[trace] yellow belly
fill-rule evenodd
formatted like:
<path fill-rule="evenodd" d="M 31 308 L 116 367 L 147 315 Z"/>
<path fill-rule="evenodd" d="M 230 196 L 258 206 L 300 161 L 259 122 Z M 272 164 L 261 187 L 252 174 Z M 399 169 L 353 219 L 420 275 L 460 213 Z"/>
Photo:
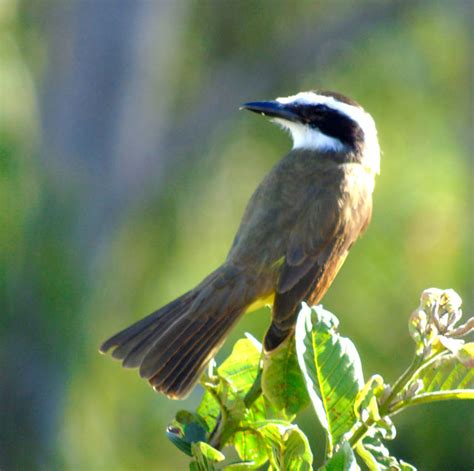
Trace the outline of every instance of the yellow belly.
<path fill-rule="evenodd" d="M 258 299 L 255 301 L 250 305 L 248 307 L 245 312 L 247 313 L 255 311 L 267 305 L 273 305 L 275 295 L 273 292 L 270 296 L 263 298 Z"/>

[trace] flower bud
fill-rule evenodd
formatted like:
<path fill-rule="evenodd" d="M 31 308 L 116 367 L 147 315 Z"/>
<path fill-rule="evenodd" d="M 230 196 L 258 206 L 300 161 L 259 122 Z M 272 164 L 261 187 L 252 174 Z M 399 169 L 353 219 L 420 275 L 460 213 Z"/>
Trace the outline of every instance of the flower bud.
<path fill-rule="evenodd" d="M 462 304 L 462 300 L 460 296 L 452 289 L 446 289 L 441 296 L 440 303 L 449 314 L 460 310 Z"/>
<path fill-rule="evenodd" d="M 420 307 L 412 313 L 409 319 L 409 332 L 412 337 L 416 342 L 420 341 L 423 335 L 426 331 L 428 324 L 428 317 L 424 311 Z"/>

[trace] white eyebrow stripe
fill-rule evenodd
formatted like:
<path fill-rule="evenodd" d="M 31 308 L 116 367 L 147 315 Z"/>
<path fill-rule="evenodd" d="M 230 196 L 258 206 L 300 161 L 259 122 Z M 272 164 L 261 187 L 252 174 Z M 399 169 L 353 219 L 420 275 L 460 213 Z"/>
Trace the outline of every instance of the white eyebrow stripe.
<path fill-rule="evenodd" d="M 277 101 L 283 104 L 297 103 L 302 104 L 315 105 L 319 104 L 327 106 L 342 113 L 357 123 L 364 132 L 364 127 L 373 126 L 373 119 L 362 108 L 345 103 L 338 100 L 331 96 L 319 95 L 313 92 L 302 92 L 292 96 L 277 98 Z"/>
<path fill-rule="evenodd" d="M 313 105 L 321 104 L 329 107 L 342 113 L 357 123 L 364 133 L 364 140 L 366 157 L 375 172 L 379 174 L 380 168 L 380 151 L 375 123 L 371 115 L 362 108 L 345 103 L 338 100 L 332 96 L 320 95 L 314 92 L 301 92 L 297 94 L 287 97 L 280 97 L 275 100 L 281 103 L 286 104 L 295 103 Z M 325 135 L 319 131 L 315 130 L 315 134 L 301 131 L 299 127 L 292 126 L 285 122 L 279 122 L 285 127 L 290 130 L 293 138 L 295 148 L 332 149 L 336 150 L 338 143 L 343 146 L 345 145 L 338 140 Z M 327 139 L 320 138 L 321 135 Z M 332 142 L 328 140 L 332 138 Z"/>

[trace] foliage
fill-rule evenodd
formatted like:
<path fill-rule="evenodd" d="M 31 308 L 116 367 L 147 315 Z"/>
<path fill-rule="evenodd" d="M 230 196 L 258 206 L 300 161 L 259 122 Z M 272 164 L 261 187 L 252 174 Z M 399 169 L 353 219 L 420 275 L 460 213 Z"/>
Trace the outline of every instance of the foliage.
<path fill-rule="evenodd" d="M 291 147 L 287 136 L 265 121 L 236 112 L 243 101 L 272 98 L 318 87 L 340 91 L 358 100 L 375 118 L 383 151 L 382 171 L 376 186 L 373 222 L 363 239 L 356 244 L 324 301 L 340 318 L 363 359 L 365 371 L 396 378 L 398 366 L 409 361 L 409 338 L 403 334 L 403 317 L 422 286 L 455 284 L 471 310 L 473 303 L 471 159 L 470 83 L 472 56 L 469 2 L 404 2 L 361 0 L 354 2 L 228 1 L 130 2 L 122 9 L 112 2 L 2 0 L 0 4 L 0 221 L 0 280 L 2 375 L 0 414 L 0 469 L 86 469 L 156 469 L 168 470 L 183 469 L 189 459 L 160 435 L 179 407 L 194 410 L 200 394 L 196 390 L 183 405 L 154 394 L 136 375 L 97 355 L 97 346 L 108 336 L 192 288 L 225 258 L 247 200 L 265 173 Z M 419 462 L 423 469 L 473 469 L 470 435 L 452 433 L 458 415 L 472 421 L 472 409 L 466 401 L 445 402 L 414 428 L 415 414 L 399 425 L 398 451 L 404 456 L 424 446 Z M 233 344 L 249 330 L 260 339 L 269 322 L 263 311 L 243 318 L 217 357 L 219 364 L 229 355 Z M 320 441 L 318 427 L 307 428 L 314 411 L 308 406 L 297 417 L 312 444 Z M 322 452 L 315 449 L 315 460 L 320 463 Z"/>
<path fill-rule="evenodd" d="M 410 317 L 409 330 L 415 342 L 415 354 L 411 365 L 392 385 L 386 384 L 380 375 L 373 375 L 365 383 L 359 355 L 353 343 L 338 333 L 338 319 L 320 306 L 310 307 L 303 303 L 298 316 L 295 335 L 273 352 L 262 352 L 261 344 L 250 336 L 237 342 L 231 355 L 217 369 L 213 364 L 202 378 L 205 393 L 196 413 L 181 411 L 168 429 L 168 436 L 179 449 L 192 457 L 191 470 L 205 471 L 219 469 L 258 469 L 267 464 L 269 470 L 311 470 L 313 463 L 313 455 L 307 438 L 293 421 L 297 413 L 310 403 L 326 433 L 326 451 L 321 471 L 359 470 L 358 458 L 371 470 L 416 470 L 413 466 L 392 456 L 385 443 L 397 435 L 391 416 L 416 404 L 452 399 L 474 399 L 474 353 L 473 344 L 460 339 L 474 328 L 474 318 L 459 326 L 462 314 L 460 297 L 452 290 L 427 289 L 422 293 L 420 305 Z M 221 451 L 224 447 L 233 447 L 240 458 L 232 463 Z"/>

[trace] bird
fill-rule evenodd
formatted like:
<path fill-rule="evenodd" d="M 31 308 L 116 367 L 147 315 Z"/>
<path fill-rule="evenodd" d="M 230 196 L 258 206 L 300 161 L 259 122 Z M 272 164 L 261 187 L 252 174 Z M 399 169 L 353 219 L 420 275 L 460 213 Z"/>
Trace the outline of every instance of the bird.
<path fill-rule="evenodd" d="M 125 368 L 138 368 L 140 376 L 148 381 L 153 388 L 172 399 L 184 399 L 189 394 L 207 366 L 243 314 L 268 304 L 272 305 L 272 319 L 263 341 L 264 352 L 271 354 L 293 334 L 302 301 L 312 305 L 319 303 L 335 278 L 353 244 L 366 229 L 371 219 L 375 179 L 380 170 L 380 151 L 374 119 L 356 101 L 336 92 L 314 90 L 269 101 L 246 102 L 239 108 L 263 115 L 290 133 L 293 143 L 292 148 L 266 175 L 249 200 L 226 260 L 195 287 L 146 317 L 108 339 L 100 348 L 101 354 L 112 350 L 112 357 L 121 361 Z"/>

